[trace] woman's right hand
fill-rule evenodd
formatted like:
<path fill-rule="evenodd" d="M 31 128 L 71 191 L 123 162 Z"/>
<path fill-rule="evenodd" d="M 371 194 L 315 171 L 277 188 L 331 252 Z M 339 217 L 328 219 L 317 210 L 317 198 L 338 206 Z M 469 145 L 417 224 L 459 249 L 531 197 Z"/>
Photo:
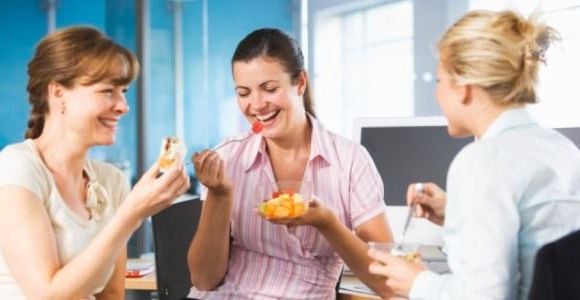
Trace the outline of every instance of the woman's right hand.
<path fill-rule="evenodd" d="M 176 198 L 187 191 L 190 186 L 189 178 L 187 174 L 183 163 L 183 159 L 179 157 L 168 170 L 160 175 L 158 161 L 140 178 L 127 197 L 125 202 L 131 212 L 137 213 L 140 220 L 154 214 L 171 205 Z"/>
<path fill-rule="evenodd" d="M 434 183 L 421 183 L 422 187 L 418 192 L 417 187 L 418 182 L 413 184 L 410 184 L 407 190 L 407 201 L 408 205 L 417 204 L 415 207 L 415 216 L 425 218 L 438 225 L 443 225 L 445 215 L 446 197 L 446 193 Z"/>
<path fill-rule="evenodd" d="M 195 169 L 196 176 L 200 183 L 207 187 L 209 191 L 217 195 L 226 195 L 230 194 L 233 188 L 233 185 L 231 181 L 225 173 L 225 162 L 219 156 L 217 152 L 210 150 L 205 150 L 201 152 L 193 154 L 191 159 Z"/>

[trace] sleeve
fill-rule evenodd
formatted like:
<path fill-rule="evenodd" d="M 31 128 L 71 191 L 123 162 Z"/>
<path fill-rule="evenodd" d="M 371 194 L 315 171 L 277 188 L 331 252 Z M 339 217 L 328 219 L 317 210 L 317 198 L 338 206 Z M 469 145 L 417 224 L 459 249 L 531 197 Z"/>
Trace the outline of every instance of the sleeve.
<path fill-rule="evenodd" d="M 385 213 L 384 192 L 384 188 L 382 180 L 374 163 L 370 155 L 363 146 L 357 145 L 354 153 L 349 178 L 350 204 L 351 225 L 355 228 L 372 218 L 382 213 Z"/>
<path fill-rule="evenodd" d="M 50 192 L 50 181 L 37 158 L 32 153 L 28 153 L 9 146 L 0 153 L 0 187 L 9 186 L 17 186 L 28 190 L 34 194 L 40 199 L 46 199 Z"/>
<path fill-rule="evenodd" d="M 517 170 L 507 170 L 507 164 L 499 161 L 493 151 L 477 148 L 465 153 L 460 153 L 452 165 L 448 179 L 448 196 L 445 225 L 445 240 L 448 252 L 448 261 L 452 274 L 439 275 L 432 272 L 423 272 L 414 280 L 410 293 L 410 299 L 515 299 L 518 276 L 518 245 L 519 215 L 516 204 L 514 187 L 507 175 Z"/>

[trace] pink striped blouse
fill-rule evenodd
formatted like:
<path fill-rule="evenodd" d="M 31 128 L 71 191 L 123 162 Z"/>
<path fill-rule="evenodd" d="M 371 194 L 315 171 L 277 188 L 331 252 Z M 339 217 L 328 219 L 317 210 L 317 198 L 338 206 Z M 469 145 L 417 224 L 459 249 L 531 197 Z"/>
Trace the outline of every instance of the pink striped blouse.
<path fill-rule="evenodd" d="M 220 156 L 226 160 L 226 171 L 234 183 L 234 206 L 231 218 L 231 248 L 227 274 L 222 284 L 209 293 L 192 288 L 189 297 L 209 299 L 334 299 L 336 285 L 343 261 L 317 230 L 310 226 L 288 227 L 271 223 L 260 218 L 254 210 L 259 202 L 256 191 L 261 182 L 275 182 L 264 141 L 260 135 L 255 135 L 241 142 L 228 144 L 219 150 Z M 351 229 L 384 212 L 383 183 L 369 154 L 362 146 L 329 132 L 315 118 L 310 118 L 312 125 L 311 153 L 305 173 L 304 182 L 311 181 L 314 186 L 314 194 L 329 208 L 333 210 L 341 222 Z M 205 187 L 201 199 L 205 199 Z"/>

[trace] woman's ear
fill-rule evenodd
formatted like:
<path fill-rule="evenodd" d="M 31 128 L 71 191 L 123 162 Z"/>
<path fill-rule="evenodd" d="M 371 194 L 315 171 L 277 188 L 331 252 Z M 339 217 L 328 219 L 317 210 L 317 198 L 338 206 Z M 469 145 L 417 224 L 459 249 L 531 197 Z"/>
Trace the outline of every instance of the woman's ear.
<path fill-rule="evenodd" d="M 53 110 L 60 111 L 60 114 L 65 114 L 66 108 L 64 96 L 64 86 L 55 82 L 50 82 L 47 87 L 48 91 L 48 95 L 47 99 L 50 108 L 49 111 Z"/>
<path fill-rule="evenodd" d="M 459 93 L 460 103 L 464 105 L 468 105 L 472 102 L 473 98 L 473 87 L 470 83 L 466 85 L 459 85 L 457 88 L 459 89 Z"/>
<path fill-rule="evenodd" d="M 299 74 L 297 80 L 298 94 L 299 96 L 303 96 L 305 92 L 308 82 L 308 77 L 306 71 L 302 70 Z"/>
<path fill-rule="evenodd" d="M 48 85 L 48 98 L 58 98 L 62 97 L 63 93 L 63 86 L 55 82 L 50 82 Z"/>

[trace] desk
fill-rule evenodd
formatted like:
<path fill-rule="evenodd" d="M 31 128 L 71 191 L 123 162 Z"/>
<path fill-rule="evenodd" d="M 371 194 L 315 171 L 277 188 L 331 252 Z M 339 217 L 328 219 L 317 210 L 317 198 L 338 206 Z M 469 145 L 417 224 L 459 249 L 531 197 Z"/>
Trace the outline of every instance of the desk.
<path fill-rule="evenodd" d="M 361 296 L 346 294 L 339 293 L 337 300 L 362 300 L 377 299 L 381 299 L 379 298 L 368 298 L 373 296 Z"/>
<path fill-rule="evenodd" d="M 342 279 L 341 277 L 338 299 L 336 300 L 359 300 L 378 299 L 382 299 L 378 296 L 369 294 L 366 292 L 369 290 L 358 278 L 353 275 L 349 274 L 343 274 Z M 363 287 L 359 293 L 355 287 Z"/>
<path fill-rule="evenodd" d="M 144 290 L 153 291 L 157 289 L 156 282 L 156 278 L 155 271 L 141 277 L 125 278 L 125 290 Z M 130 263 L 151 262 L 153 259 L 143 258 L 138 259 L 132 258 L 127 261 L 128 267 L 129 268 Z"/>
<path fill-rule="evenodd" d="M 155 273 L 152 273 L 145 276 L 137 278 L 125 278 L 125 290 L 135 290 L 152 291 L 157 290 Z M 341 290 L 339 293 L 337 300 L 359 300 L 380 299 L 379 297 L 351 291 Z M 352 284 L 362 284 L 356 277 L 349 275 L 344 275 L 341 280 L 341 284 L 345 283 Z"/>
<path fill-rule="evenodd" d="M 128 290 L 155 290 L 157 289 L 156 282 L 156 276 L 154 272 L 149 274 L 142 277 L 134 278 L 125 278 L 125 289 Z"/>

